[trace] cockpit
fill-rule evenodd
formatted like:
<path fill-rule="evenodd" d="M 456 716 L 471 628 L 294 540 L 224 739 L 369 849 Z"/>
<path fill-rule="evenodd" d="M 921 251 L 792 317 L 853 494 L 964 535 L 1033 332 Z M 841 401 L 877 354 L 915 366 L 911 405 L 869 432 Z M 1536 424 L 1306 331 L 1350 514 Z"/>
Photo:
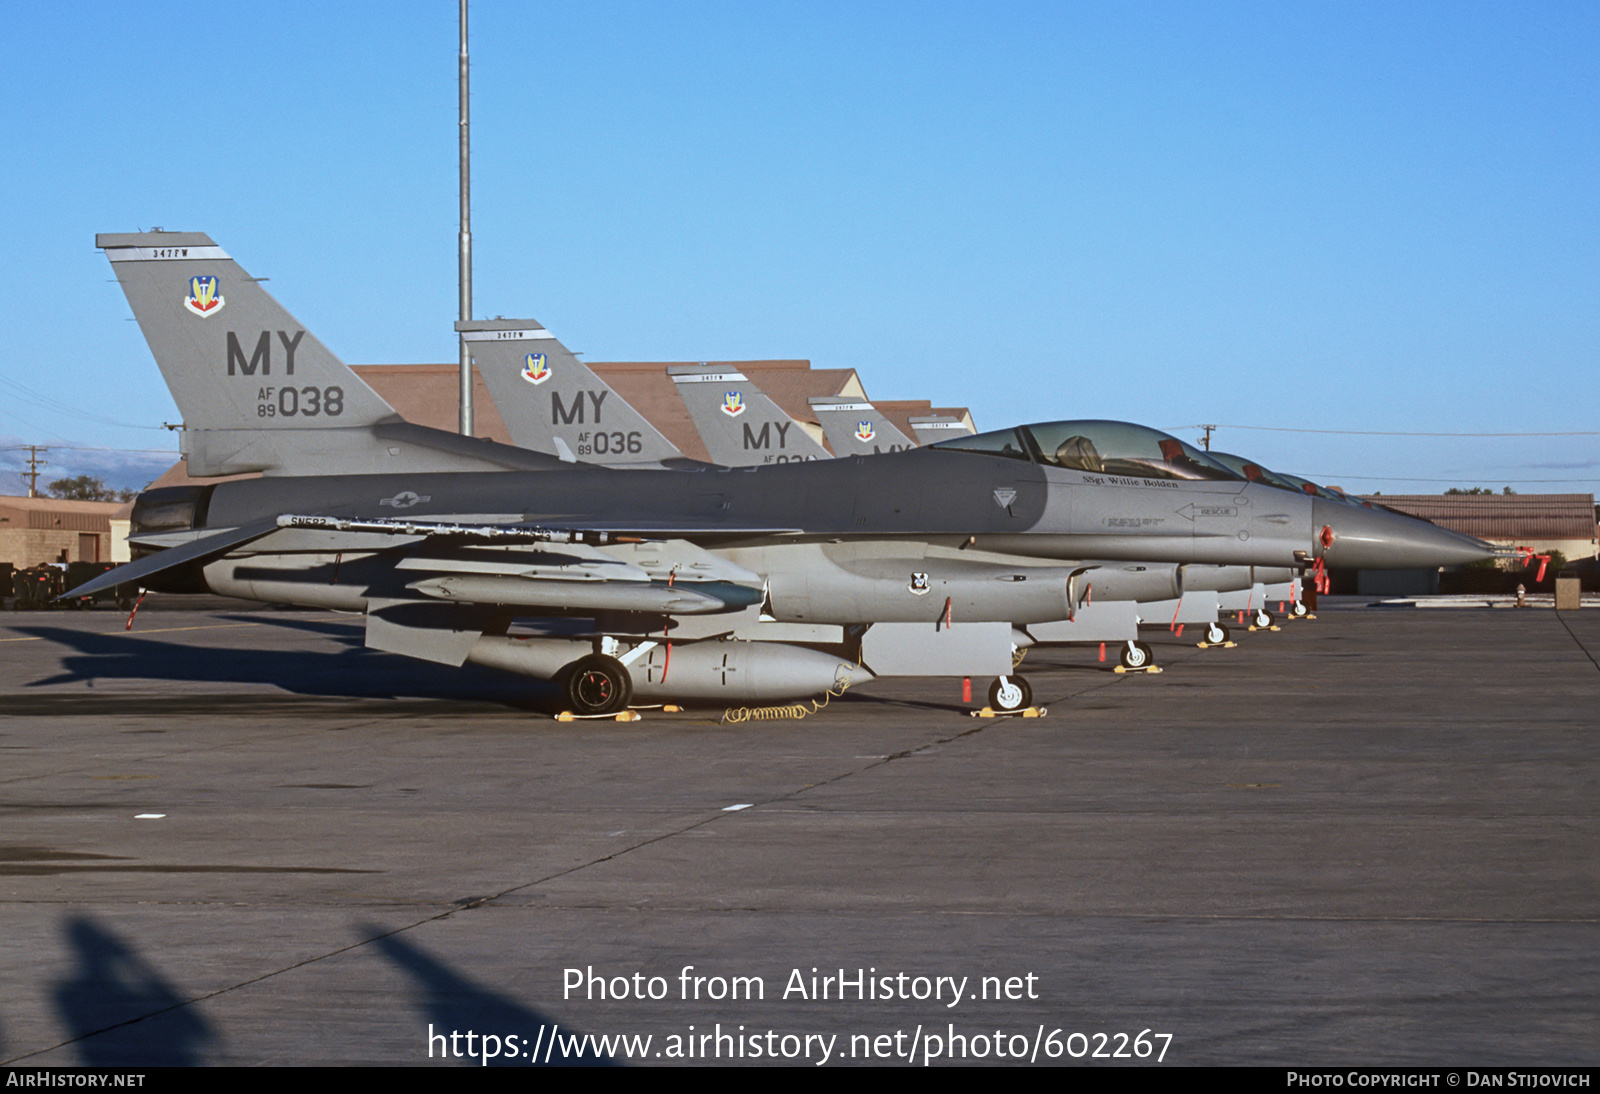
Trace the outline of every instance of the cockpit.
<path fill-rule="evenodd" d="M 1287 477 L 1272 471 L 1242 457 L 1228 453 L 1212 451 L 1210 455 L 1236 472 L 1250 482 L 1257 482 L 1292 492 L 1301 492 L 1301 487 Z"/>
<path fill-rule="evenodd" d="M 978 453 L 1090 473 L 1159 479 L 1239 481 L 1242 476 L 1206 453 L 1164 432 L 1129 423 L 1099 420 L 1084 420 L 1035 424 L 937 442 L 929 448 Z"/>

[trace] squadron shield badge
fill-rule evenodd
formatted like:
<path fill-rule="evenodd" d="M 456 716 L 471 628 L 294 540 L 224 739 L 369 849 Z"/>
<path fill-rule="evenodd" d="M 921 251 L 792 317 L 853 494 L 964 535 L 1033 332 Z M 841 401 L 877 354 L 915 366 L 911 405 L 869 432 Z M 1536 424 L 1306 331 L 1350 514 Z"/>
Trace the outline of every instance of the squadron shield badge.
<path fill-rule="evenodd" d="M 908 591 L 914 595 L 920 596 L 925 595 L 930 591 L 929 573 L 917 571 L 911 574 Z"/>
<path fill-rule="evenodd" d="M 546 355 L 542 353 L 531 353 L 526 356 L 523 368 L 520 375 L 525 380 L 536 385 L 548 380 L 552 374 L 552 370 L 548 367 Z"/>
<path fill-rule="evenodd" d="M 218 294 L 218 278 L 211 275 L 197 275 L 190 279 L 188 296 L 184 301 L 184 306 L 192 313 L 201 317 L 209 317 L 221 310 L 225 303 L 224 298 Z"/>
<path fill-rule="evenodd" d="M 869 442 L 875 437 L 875 431 L 870 421 L 862 421 L 858 423 L 856 434 L 857 439 L 864 443 Z"/>
<path fill-rule="evenodd" d="M 736 417 L 744 411 L 745 405 L 741 391 L 727 391 L 725 395 L 721 410 L 730 417 Z"/>

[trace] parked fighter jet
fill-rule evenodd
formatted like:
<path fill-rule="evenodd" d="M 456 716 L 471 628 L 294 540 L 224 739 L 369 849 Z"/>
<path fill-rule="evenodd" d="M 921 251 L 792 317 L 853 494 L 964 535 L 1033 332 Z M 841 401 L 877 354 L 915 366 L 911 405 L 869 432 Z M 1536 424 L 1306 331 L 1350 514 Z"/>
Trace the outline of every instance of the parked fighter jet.
<path fill-rule="evenodd" d="M 260 469 L 267 477 L 145 492 L 134 505 L 132 542 L 141 557 L 71 595 L 124 583 L 366 613 L 368 646 L 445 663 L 477 662 L 562 682 L 574 710 L 604 714 L 638 697 L 747 701 L 795 698 L 877 675 L 997 675 L 1009 674 L 1016 630 L 1070 622 L 1096 589 L 1118 599 L 1152 599 L 1178 563 L 1297 566 L 1322 556 L 1351 529 L 1353 557 L 1380 556 L 1385 515 L 1244 482 L 1219 466 L 1207 467 L 1174 439 L 1128 426 L 1127 454 L 1104 458 L 1084 445 L 1079 422 L 1020 427 L 874 457 L 729 468 L 605 469 L 408 426 L 204 234 L 147 233 L 99 237 L 185 417 L 184 449 L 197 476 Z M 1450 538 L 1408 538 L 1387 565 L 1435 565 L 1487 556 Z M 581 637 L 523 638 L 508 633 L 514 617 L 567 615 L 595 621 Z M 1134 563 L 1091 567 L 1070 561 L 1087 557 Z"/>

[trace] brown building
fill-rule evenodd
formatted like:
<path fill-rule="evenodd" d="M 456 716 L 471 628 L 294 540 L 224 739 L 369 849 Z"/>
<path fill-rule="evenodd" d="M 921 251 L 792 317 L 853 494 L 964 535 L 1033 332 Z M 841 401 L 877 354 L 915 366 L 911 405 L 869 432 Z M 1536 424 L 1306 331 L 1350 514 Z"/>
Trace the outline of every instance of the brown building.
<path fill-rule="evenodd" d="M 0 562 L 9 562 L 18 570 L 44 563 L 87 561 L 113 561 L 110 520 L 125 505 L 119 502 L 72 501 L 51 498 L 0 497 Z"/>

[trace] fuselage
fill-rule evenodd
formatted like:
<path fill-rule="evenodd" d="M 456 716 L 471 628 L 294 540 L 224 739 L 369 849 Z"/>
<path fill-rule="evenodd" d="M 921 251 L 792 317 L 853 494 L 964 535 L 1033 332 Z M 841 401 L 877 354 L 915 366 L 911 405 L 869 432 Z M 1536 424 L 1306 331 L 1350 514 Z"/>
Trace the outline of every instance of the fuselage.
<path fill-rule="evenodd" d="M 696 541 L 745 544 L 822 538 L 921 539 L 1040 559 L 1102 558 L 1227 565 L 1298 566 L 1317 555 L 1311 499 L 1238 481 L 1192 482 L 1091 474 L 967 452 L 920 449 L 874 456 L 736 469 L 631 470 L 580 465 L 547 471 L 261 478 L 207 486 L 200 526 L 222 529 L 285 513 L 375 518 L 450 519 L 686 531 Z"/>

